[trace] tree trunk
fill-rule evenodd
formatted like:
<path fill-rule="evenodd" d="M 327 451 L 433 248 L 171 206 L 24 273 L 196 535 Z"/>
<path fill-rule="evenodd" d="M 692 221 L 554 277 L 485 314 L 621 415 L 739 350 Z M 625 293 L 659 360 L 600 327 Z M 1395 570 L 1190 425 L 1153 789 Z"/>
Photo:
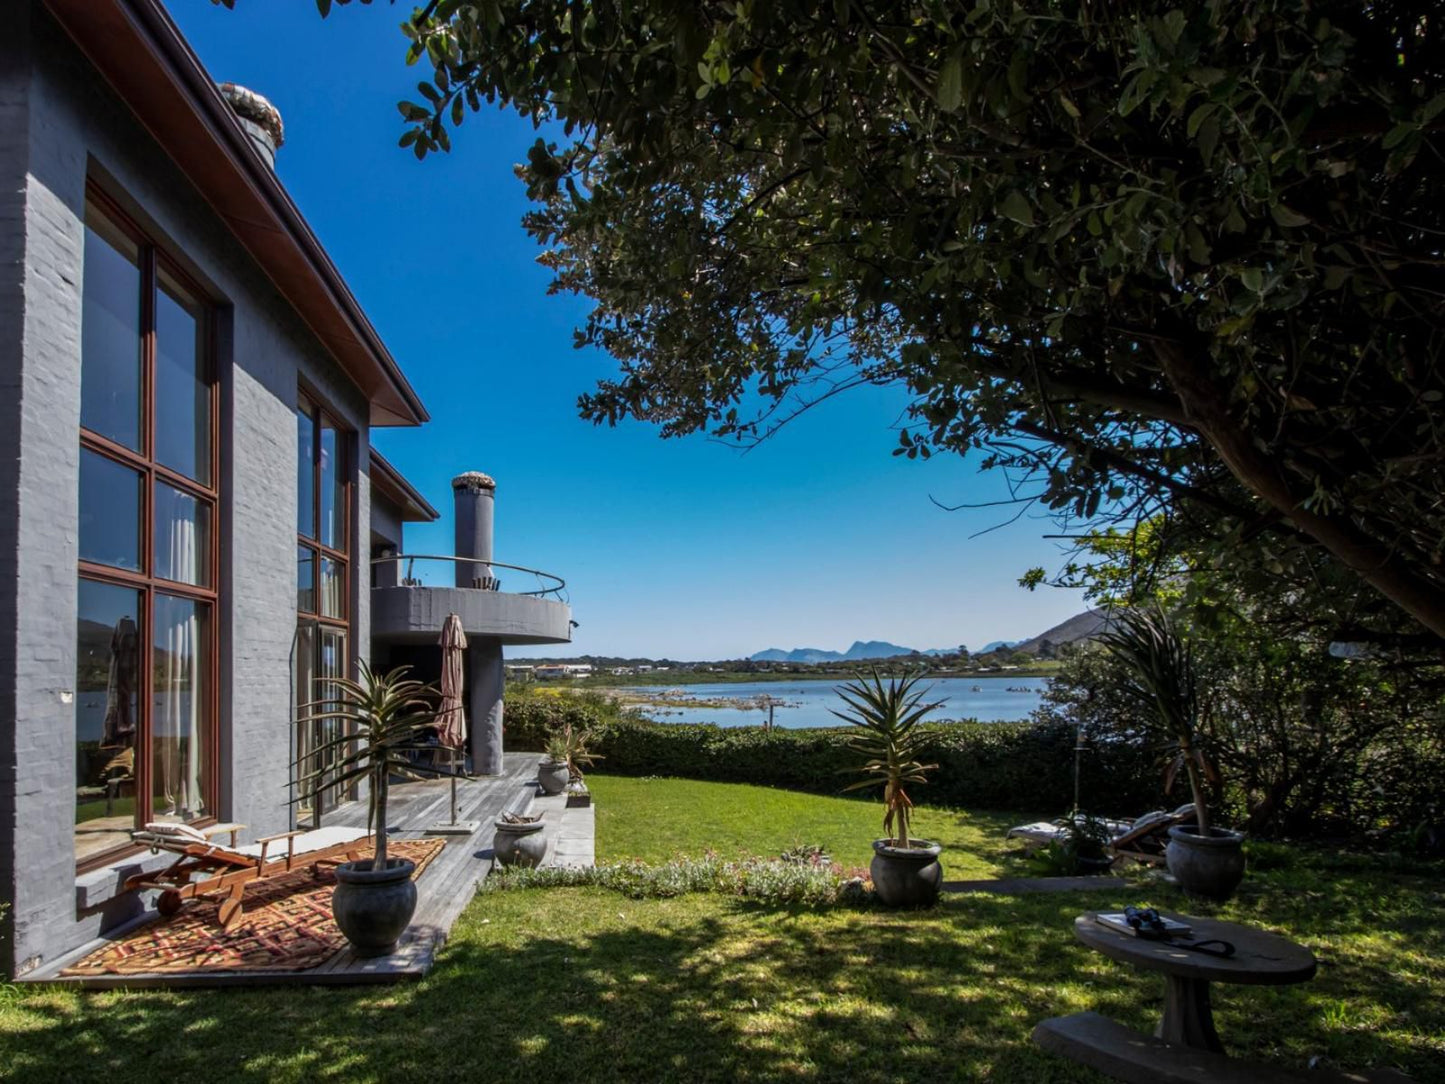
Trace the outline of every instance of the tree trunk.
<path fill-rule="evenodd" d="M 1173 342 L 1154 342 L 1154 349 L 1170 382 L 1184 406 L 1190 422 L 1217 451 L 1228 468 L 1242 484 L 1287 517 L 1301 531 L 1311 537 L 1363 579 L 1445 641 L 1445 589 L 1403 568 L 1389 548 L 1372 538 L 1345 516 L 1321 514 L 1306 508 L 1275 461 L 1255 444 L 1253 434 L 1239 425 L 1231 415 L 1226 398 L 1215 381 L 1184 348 Z"/>

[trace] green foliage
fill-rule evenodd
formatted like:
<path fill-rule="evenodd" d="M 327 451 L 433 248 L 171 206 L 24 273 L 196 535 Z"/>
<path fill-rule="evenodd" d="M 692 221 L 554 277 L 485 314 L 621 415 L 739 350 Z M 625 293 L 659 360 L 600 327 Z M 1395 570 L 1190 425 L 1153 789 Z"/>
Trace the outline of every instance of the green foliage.
<path fill-rule="evenodd" d="M 374 829 L 376 840 L 374 868 L 387 867 L 387 799 L 390 776 L 422 773 L 435 775 L 448 774 L 442 769 L 413 763 L 413 754 L 431 752 L 435 747 L 422 739 L 435 723 L 439 689 L 405 677 L 411 668 L 404 666 L 377 676 L 363 660 L 358 660 L 359 681 L 342 678 L 317 679 L 317 689 L 326 695 L 301 707 L 302 714 L 311 720 L 335 721 L 337 736 L 321 744 L 296 764 L 303 769 L 320 764 L 299 779 L 297 802 L 332 789 L 343 791 L 363 779 L 368 783 L 369 802 L 368 827 Z"/>
<path fill-rule="evenodd" d="M 567 718 L 591 728 L 594 748 L 606 756 L 609 773 L 638 776 L 665 776 L 766 785 L 823 794 L 838 794 L 845 785 L 845 776 L 857 770 L 857 756 L 850 747 L 852 733 L 847 728 L 794 730 L 660 723 L 618 713 L 597 699 L 509 695 L 506 707 L 506 739 L 509 749 L 540 750 L 549 730 Z M 1072 790 L 1074 732 L 1069 724 L 1054 720 L 1044 723 L 926 723 L 919 726 L 921 761 L 938 765 L 922 795 L 930 805 L 1009 810 L 1029 813 L 1067 808 Z M 1132 817 L 1164 803 L 1150 750 L 1129 742 L 1096 745 L 1085 764 L 1084 777 L 1091 807 L 1109 815 Z"/>
<path fill-rule="evenodd" d="M 847 706 L 843 711 L 831 710 L 834 715 L 862 731 L 849 740 L 850 749 L 866 758 L 857 769 L 865 778 L 843 789 L 858 790 L 883 785 L 884 817 L 883 836 L 900 847 L 908 848 L 910 812 L 913 804 L 904 786 L 926 784 L 928 772 L 939 765 L 922 763 L 919 758 L 924 747 L 924 737 L 919 730 L 922 719 L 943 702 L 924 702 L 925 691 L 914 691 L 920 678 L 919 674 L 891 680 L 885 685 L 875 669 L 869 678 L 860 677 L 835 690 Z"/>
<path fill-rule="evenodd" d="M 436 0 L 404 23 L 406 57 L 423 75 L 413 99 L 401 102 L 402 143 L 420 158 L 446 149 L 466 113 L 500 102 L 563 136 L 535 141 L 519 171 L 538 207 L 526 220 L 561 291 L 581 292 L 596 302 L 577 340 L 610 352 L 620 372 L 579 401 L 583 416 L 602 424 L 643 417 L 670 435 L 706 431 L 748 443 L 822 396 L 863 383 L 904 385 L 915 397 L 897 454 L 980 451 L 983 464 L 1017 469 L 1038 483 L 1024 491 L 1063 517 L 1133 516 L 1175 506 L 1207 511 L 1202 527 L 1266 560 L 1258 536 L 1287 563 L 1320 552 L 1434 632 L 1445 637 L 1444 511 L 1435 496 L 1445 445 L 1439 256 L 1445 115 L 1445 33 L 1432 0 L 1103 4 L 922 0 L 903 16 L 886 0 L 595 4 L 570 0 Z"/>
<path fill-rule="evenodd" d="M 844 877 L 838 868 L 830 864 L 751 858 L 735 861 L 709 856 L 698 858 L 679 858 L 657 866 L 639 862 L 612 863 L 589 867 L 557 867 L 533 869 L 509 867 L 495 872 L 480 885 L 484 892 L 523 888 L 602 886 L 634 899 L 663 899 L 691 893 L 718 893 L 776 905 L 859 905 L 871 899 L 859 880 Z"/>
<path fill-rule="evenodd" d="M 1215 782 L 1215 771 L 1196 742 L 1200 711 L 1193 648 L 1158 605 L 1147 608 L 1127 608 L 1113 612 L 1109 628 L 1097 637 L 1099 644 L 1123 662 L 1121 689 L 1140 709 L 1154 714 L 1179 751 L 1168 770 L 1165 785 L 1167 791 L 1181 766 L 1187 774 L 1201 834 L 1209 835 L 1210 827 L 1205 779 Z"/>
<path fill-rule="evenodd" d="M 588 730 L 576 727 L 570 722 L 564 722 L 560 728 L 552 732 L 546 739 L 544 750 L 549 760 L 555 764 L 566 764 L 569 770 L 569 780 L 575 784 L 584 779 L 583 766 L 590 766 L 601 757 L 589 751 L 588 746 L 591 736 Z"/>

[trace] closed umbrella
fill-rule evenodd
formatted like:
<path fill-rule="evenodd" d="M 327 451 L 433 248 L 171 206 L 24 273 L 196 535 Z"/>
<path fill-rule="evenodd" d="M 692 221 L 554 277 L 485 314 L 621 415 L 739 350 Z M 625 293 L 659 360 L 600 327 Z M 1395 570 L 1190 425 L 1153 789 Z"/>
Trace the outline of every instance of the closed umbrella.
<path fill-rule="evenodd" d="M 442 746 L 452 751 L 451 798 L 451 817 L 449 823 L 433 826 L 429 831 L 442 834 L 470 834 L 477 829 L 477 821 L 458 822 L 457 767 L 458 755 L 465 741 L 462 698 L 464 679 L 464 652 L 468 643 L 459 616 L 451 612 L 444 623 L 440 643 L 442 657 L 441 661 L 440 702 L 436 718 L 437 737 Z"/>
<path fill-rule="evenodd" d="M 453 750 L 461 749 L 464 742 L 464 713 L 462 704 L 464 653 L 468 643 L 459 616 L 451 612 L 444 623 L 440 643 L 442 656 L 440 688 L 441 698 L 436 720 L 438 739 L 443 746 Z"/>

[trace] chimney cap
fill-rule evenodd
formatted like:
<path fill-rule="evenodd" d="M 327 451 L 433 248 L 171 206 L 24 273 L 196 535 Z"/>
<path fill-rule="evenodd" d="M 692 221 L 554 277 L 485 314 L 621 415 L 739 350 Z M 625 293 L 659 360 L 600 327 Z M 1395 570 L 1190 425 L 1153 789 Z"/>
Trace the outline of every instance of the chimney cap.
<path fill-rule="evenodd" d="M 452 481 L 453 490 L 464 489 L 477 489 L 495 490 L 496 486 L 495 480 L 488 474 L 476 471 L 468 471 L 454 477 Z"/>
<path fill-rule="evenodd" d="M 261 127 L 270 138 L 277 149 L 284 144 L 284 128 L 280 113 L 267 98 L 243 86 L 229 82 L 218 83 L 219 91 L 234 111 L 241 117 Z"/>

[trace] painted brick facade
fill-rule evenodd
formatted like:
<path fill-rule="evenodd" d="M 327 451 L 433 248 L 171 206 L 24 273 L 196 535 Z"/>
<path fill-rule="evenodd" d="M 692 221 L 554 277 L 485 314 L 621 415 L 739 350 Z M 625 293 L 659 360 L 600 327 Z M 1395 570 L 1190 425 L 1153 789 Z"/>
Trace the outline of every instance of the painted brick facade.
<path fill-rule="evenodd" d="M 72 832 L 74 809 L 78 457 L 83 219 L 87 178 L 101 185 L 216 297 L 221 395 L 221 604 L 216 618 L 220 653 L 221 817 L 247 823 L 247 838 L 285 829 L 292 821 L 288 785 L 292 746 L 292 652 L 296 621 L 296 397 L 302 383 L 356 434 L 351 518 L 353 655 L 366 652 L 369 639 L 368 403 L 221 222 L 39 4 L 21 1 L 0 44 L 0 878 L 0 891 L 13 908 L 0 927 L 0 971 L 23 974 L 136 913 L 144 901 L 122 896 L 78 911 Z"/>

